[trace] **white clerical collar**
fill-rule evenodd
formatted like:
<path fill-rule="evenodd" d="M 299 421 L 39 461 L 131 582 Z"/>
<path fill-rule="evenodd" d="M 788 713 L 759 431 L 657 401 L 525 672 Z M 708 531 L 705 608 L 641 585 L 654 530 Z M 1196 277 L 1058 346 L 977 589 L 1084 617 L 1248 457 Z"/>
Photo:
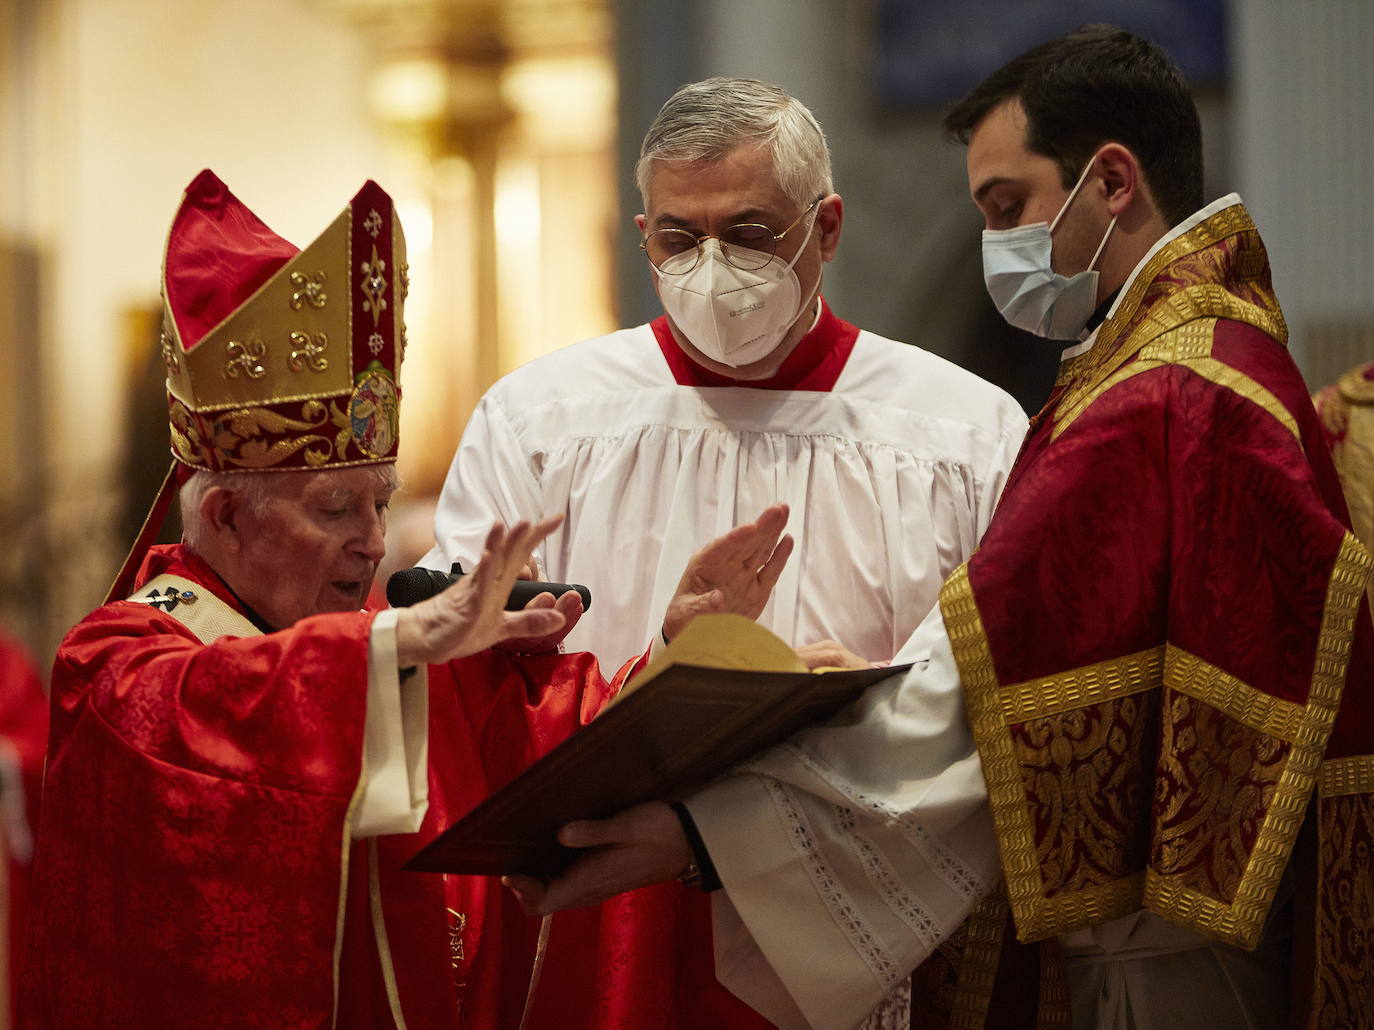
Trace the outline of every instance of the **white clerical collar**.
<path fill-rule="evenodd" d="M 1061 354 L 1061 363 L 1083 354 L 1090 350 L 1096 339 L 1100 326 L 1112 318 L 1132 283 L 1151 259 L 1165 246 L 1222 210 L 1242 202 L 1238 193 L 1233 192 L 1221 197 L 1200 209 L 1168 231 L 1143 256 L 1125 281 L 1102 322 L 1081 341 L 1065 349 Z"/>

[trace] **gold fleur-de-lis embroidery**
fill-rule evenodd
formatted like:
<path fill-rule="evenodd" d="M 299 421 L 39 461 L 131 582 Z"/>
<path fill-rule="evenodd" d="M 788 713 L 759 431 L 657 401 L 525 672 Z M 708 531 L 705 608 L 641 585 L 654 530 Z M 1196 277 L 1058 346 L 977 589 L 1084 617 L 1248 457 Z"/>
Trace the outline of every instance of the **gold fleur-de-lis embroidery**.
<path fill-rule="evenodd" d="M 328 367 L 328 360 L 322 356 L 328 344 L 327 336 L 324 332 L 316 333 L 313 342 L 307 333 L 299 332 L 292 332 L 289 337 L 294 348 L 289 357 L 288 364 L 292 371 L 301 372 L 307 365 L 314 372 L 325 372 Z"/>
<path fill-rule="evenodd" d="M 179 367 L 179 359 L 174 341 L 165 324 L 160 330 L 160 352 L 169 373 L 175 373 Z"/>
<path fill-rule="evenodd" d="M 379 256 L 376 246 L 373 245 L 370 260 L 361 263 L 362 282 L 361 289 L 364 295 L 363 310 L 372 314 L 375 326 L 379 321 L 381 312 L 388 306 L 384 296 L 388 284 L 385 276 L 386 264 Z"/>
<path fill-rule="evenodd" d="M 369 213 L 363 224 L 364 227 L 374 239 L 378 236 L 383 224 L 382 219 L 379 212 L 373 209 Z"/>
<path fill-rule="evenodd" d="M 322 309 L 328 300 L 324 289 L 327 276 L 325 271 L 321 270 L 312 275 L 299 272 L 291 273 L 290 280 L 295 289 L 290 298 L 290 305 L 293 310 L 299 311 L 307 304 L 316 309 Z"/>
<path fill-rule="evenodd" d="M 227 378 L 237 378 L 241 372 L 252 379 L 258 379 L 267 373 L 262 361 L 266 352 L 265 344 L 261 340 L 252 339 L 245 343 L 238 341 L 229 341 L 226 347 L 227 359 L 223 374 Z"/>

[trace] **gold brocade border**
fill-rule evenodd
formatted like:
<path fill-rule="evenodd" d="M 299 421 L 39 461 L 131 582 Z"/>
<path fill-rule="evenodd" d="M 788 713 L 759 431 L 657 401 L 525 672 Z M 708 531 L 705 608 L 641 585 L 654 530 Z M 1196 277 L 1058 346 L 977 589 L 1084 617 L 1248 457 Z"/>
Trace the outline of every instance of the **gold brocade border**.
<path fill-rule="evenodd" d="M 396 1030 L 406 1030 L 406 1024 L 400 1000 L 381 895 L 378 844 L 376 836 L 368 839 L 369 882 L 369 904 L 378 955 L 389 1006 Z"/>
<path fill-rule="evenodd" d="M 1320 772 L 1319 791 L 1320 797 L 1333 797 L 1357 794 L 1374 794 L 1374 755 L 1358 755 L 1324 761 Z"/>
<path fill-rule="evenodd" d="M 1257 732 L 1304 748 L 1326 739 L 1336 707 L 1324 700 L 1320 704 L 1324 725 L 1314 725 L 1312 704 L 1305 706 L 1267 694 L 1183 649 L 1171 644 L 1167 647 L 1164 681 L 1166 685 L 1210 706 Z"/>
<path fill-rule="evenodd" d="M 1164 665 L 1164 648 L 1156 647 L 1138 653 L 1082 667 L 1051 677 L 1032 680 L 1000 688 L 1002 716 L 1007 725 L 1059 714 L 1066 711 L 1144 691 L 1158 686 Z"/>
<path fill-rule="evenodd" d="M 1178 361 L 1177 364 L 1220 386 L 1230 390 L 1260 407 L 1282 424 L 1302 447 L 1301 432 L 1294 417 L 1273 394 L 1250 377 L 1219 361 L 1211 358 L 1195 358 Z"/>
<path fill-rule="evenodd" d="M 1374 560 L 1349 532 L 1342 541 L 1329 582 L 1308 703 L 1304 707 L 1269 697 L 1181 649 L 1170 646 L 1164 655 L 1164 684 L 1214 707 L 1250 727 L 1291 741 L 1290 755 L 1231 906 L 1183 887 L 1151 871 L 1047 899 L 1034 845 L 1034 833 L 1019 764 L 1007 726 L 1005 695 L 1027 685 L 1003 689 L 998 681 L 990 647 L 965 564 L 955 571 L 940 592 L 940 606 L 965 692 L 966 704 L 986 781 L 1008 893 L 1020 941 L 1030 942 L 1129 913 L 1143 905 L 1172 921 L 1243 947 L 1254 947 L 1303 818 L 1344 684 L 1344 670 L 1361 597 Z M 1143 664 L 1147 651 L 1116 661 Z"/>
<path fill-rule="evenodd" d="M 1116 371 L 1090 391 L 1074 399 L 1071 405 L 1056 417 L 1050 436 L 1052 443 L 1065 431 L 1101 396 L 1120 383 L 1153 369 L 1163 367 L 1162 362 L 1141 360 L 1132 363 Z"/>
<path fill-rule="evenodd" d="M 1090 388 L 1074 391 L 1061 402 L 1051 435 L 1052 441 L 1069 428 L 1099 398 L 1120 383 L 1144 372 L 1171 364 L 1185 368 L 1255 404 L 1280 423 L 1302 447 L 1301 433 L 1295 418 L 1272 393 L 1249 376 L 1211 357 L 1211 345 L 1217 317 L 1194 319 L 1170 330 L 1139 348 L 1137 360 L 1124 365 Z M 1255 307 L 1232 297 L 1236 304 Z"/>
<path fill-rule="evenodd" d="M 940 594 L 940 607 L 965 693 L 966 704 L 988 790 L 990 809 L 994 819 L 1008 896 L 1015 919 L 1018 940 L 1032 942 L 1075 928 L 1126 914 L 1140 907 L 1142 878 L 1138 875 L 1047 899 L 1037 857 L 1030 813 L 1025 801 L 1025 788 L 1011 735 L 1006 731 L 1001 690 L 965 563 L 950 576 Z"/>
<path fill-rule="evenodd" d="M 1369 554 L 1352 534 L 1346 533 L 1336 558 L 1328 588 L 1307 705 L 1302 706 L 1272 698 L 1171 644 L 1166 655 L 1165 685 L 1209 705 L 1253 729 L 1290 741 L 1290 751 L 1231 905 L 1182 886 L 1178 878 L 1146 870 L 1145 905 L 1162 917 L 1248 950 L 1257 946 L 1270 906 L 1305 817 L 1343 689 L 1346 664 L 1360 602 L 1372 562 Z"/>
<path fill-rule="evenodd" d="M 955 996 L 950 1010 L 949 1030 L 984 1030 L 988 1009 L 996 982 L 1008 910 L 1005 894 L 999 890 L 985 897 L 973 910 L 964 924 L 966 939 L 959 963 Z"/>
<path fill-rule="evenodd" d="M 1158 251 L 1132 280 L 1115 312 L 1102 325 L 1081 369 L 1089 380 L 1084 387 L 1085 392 L 1107 377 L 1133 355 L 1131 347 L 1119 355 L 1113 352 L 1118 340 L 1136 314 L 1148 290 L 1167 267 L 1183 259 L 1210 248 L 1226 239 L 1242 233 L 1255 231 L 1254 223 L 1244 205 L 1237 203 L 1217 213 L 1168 243 Z M 1158 334 L 1158 330 L 1146 337 L 1146 341 Z M 1283 334 L 1279 341 L 1286 342 L 1286 328 Z"/>

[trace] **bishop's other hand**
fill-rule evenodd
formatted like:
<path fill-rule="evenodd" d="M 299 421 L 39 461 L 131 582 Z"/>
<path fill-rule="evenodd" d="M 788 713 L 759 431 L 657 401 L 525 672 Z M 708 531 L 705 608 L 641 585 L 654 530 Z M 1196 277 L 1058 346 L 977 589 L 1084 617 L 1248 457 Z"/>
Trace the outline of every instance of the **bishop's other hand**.
<path fill-rule="evenodd" d="M 441 663 L 475 653 L 512 638 L 543 639 L 560 631 L 568 621 L 564 611 L 543 601 L 537 608 L 533 600 L 523 611 L 505 612 L 506 599 L 523 566 L 530 560 L 532 549 L 563 522 L 562 515 L 531 524 L 523 521 L 508 528 L 498 523 L 491 528 L 481 558 L 473 571 L 434 597 L 399 611 L 397 625 L 398 665 L 403 666 Z"/>
<path fill-rule="evenodd" d="M 791 536 L 780 536 L 788 518 L 789 508 L 779 503 L 768 508 L 754 521 L 736 527 L 708 544 L 691 558 L 665 613 L 663 628 L 665 637 L 670 640 L 683 630 L 692 619 L 703 614 L 732 613 L 755 619 L 761 614 L 795 544 Z"/>

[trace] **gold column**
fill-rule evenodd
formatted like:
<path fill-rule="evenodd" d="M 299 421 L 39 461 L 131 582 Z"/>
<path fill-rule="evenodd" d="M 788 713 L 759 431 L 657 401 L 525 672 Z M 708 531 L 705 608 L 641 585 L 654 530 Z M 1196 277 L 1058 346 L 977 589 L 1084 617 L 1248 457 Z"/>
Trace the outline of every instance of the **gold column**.
<path fill-rule="evenodd" d="M 412 287 L 407 314 L 412 344 L 404 375 L 402 468 L 409 487 L 419 494 L 437 493 L 466 419 L 487 387 L 502 374 L 547 350 L 612 328 L 611 220 L 614 216 L 614 80 L 608 0 L 325 0 L 350 18 L 375 55 L 369 86 L 370 107 L 390 141 L 388 180 L 408 235 Z"/>

